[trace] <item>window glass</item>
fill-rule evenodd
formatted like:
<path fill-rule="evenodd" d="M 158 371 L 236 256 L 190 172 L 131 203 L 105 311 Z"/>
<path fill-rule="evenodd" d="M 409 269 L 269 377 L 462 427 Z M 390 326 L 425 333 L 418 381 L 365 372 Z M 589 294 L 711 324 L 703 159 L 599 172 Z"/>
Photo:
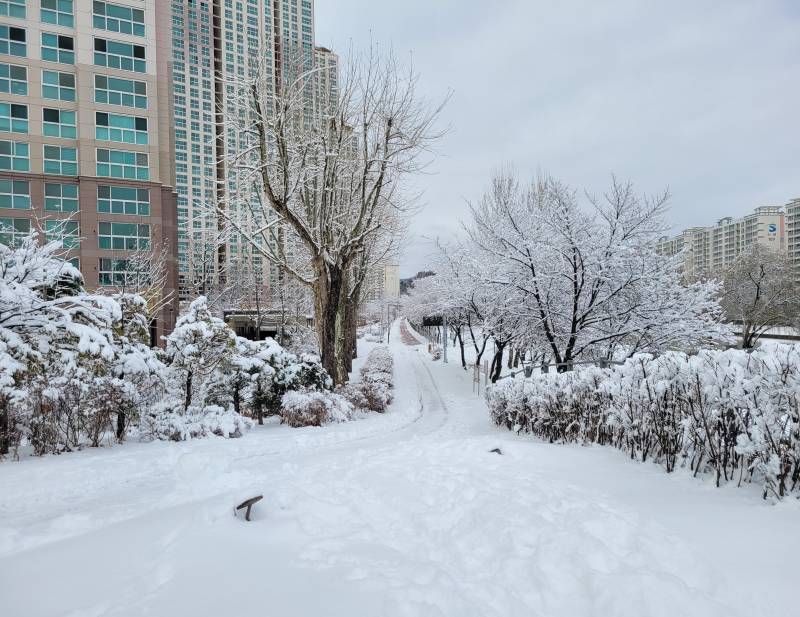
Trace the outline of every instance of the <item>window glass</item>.
<path fill-rule="evenodd" d="M 31 205 L 30 194 L 30 187 L 28 181 L 5 179 L 0 179 L 0 208 L 21 209 L 30 209 Z"/>
<path fill-rule="evenodd" d="M 78 184 L 45 183 L 44 196 L 44 208 L 46 211 L 67 212 L 77 212 L 79 208 L 78 191 Z"/>
<path fill-rule="evenodd" d="M 75 77 L 73 74 L 54 71 L 49 71 L 45 70 L 42 74 L 42 97 L 48 99 L 60 100 L 73 102 L 76 100 L 75 89 Z"/>
<path fill-rule="evenodd" d="M 0 92 L 21 95 L 28 95 L 27 74 L 27 67 L 4 63 L 0 63 Z"/>

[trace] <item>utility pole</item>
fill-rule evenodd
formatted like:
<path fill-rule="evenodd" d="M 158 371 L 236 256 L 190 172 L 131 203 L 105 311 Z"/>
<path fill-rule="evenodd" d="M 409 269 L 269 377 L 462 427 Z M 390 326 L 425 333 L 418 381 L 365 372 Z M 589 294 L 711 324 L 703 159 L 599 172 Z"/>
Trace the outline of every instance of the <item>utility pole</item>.
<path fill-rule="evenodd" d="M 443 317 L 443 335 L 442 339 L 443 345 L 443 363 L 448 363 L 447 355 L 449 338 L 448 334 L 446 317 Z"/>

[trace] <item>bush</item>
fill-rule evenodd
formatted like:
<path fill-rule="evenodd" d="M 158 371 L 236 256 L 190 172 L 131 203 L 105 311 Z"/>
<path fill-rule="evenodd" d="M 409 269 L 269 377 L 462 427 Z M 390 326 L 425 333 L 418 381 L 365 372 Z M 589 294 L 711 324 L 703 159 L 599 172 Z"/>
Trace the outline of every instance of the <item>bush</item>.
<path fill-rule="evenodd" d="M 351 419 L 355 410 L 352 404 L 343 396 L 335 392 L 312 390 L 289 391 L 282 397 L 281 422 L 293 427 L 318 426 L 328 423 L 343 422 Z"/>
<path fill-rule="evenodd" d="M 363 382 L 359 385 L 366 403 L 365 409 L 381 413 L 384 412 L 393 399 L 392 393 L 386 385 L 380 382 Z"/>
<path fill-rule="evenodd" d="M 180 401 L 174 400 L 157 404 L 147 413 L 142 415 L 140 429 L 142 440 L 183 441 L 215 435 L 226 438 L 239 438 L 254 425 L 252 421 L 222 407 L 210 406 L 201 409 L 190 407 L 185 414 Z"/>
<path fill-rule="evenodd" d="M 704 350 L 692 356 L 672 351 L 656 358 L 645 354 L 634 356 L 623 365 L 608 369 L 593 368 L 560 374 L 545 374 L 523 380 L 507 379 L 492 386 L 486 395 L 493 421 L 517 432 L 530 432 L 550 441 L 595 443 L 614 446 L 630 454 L 634 460 L 659 462 L 669 472 L 682 465 L 695 473 L 713 473 L 718 486 L 725 481 L 754 482 L 762 486 L 764 497 L 780 498 L 800 489 L 800 345 L 765 345 L 750 353 L 740 350 Z"/>
<path fill-rule="evenodd" d="M 393 363 L 393 358 L 387 347 L 383 346 L 374 348 L 367 357 L 361 369 L 361 382 L 357 385 L 363 394 L 368 410 L 383 412 L 393 399 L 393 395 L 391 391 L 394 386 Z"/>
<path fill-rule="evenodd" d="M 377 380 L 382 381 L 391 387 L 393 384 L 393 358 L 387 346 L 380 346 L 372 349 L 368 355 L 361 369 L 362 380 Z"/>
<path fill-rule="evenodd" d="M 344 398 L 357 410 L 368 410 L 370 409 L 368 400 L 363 391 L 361 384 L 355 383 L 348 383 L 336 387 L 335 392 Z"/>

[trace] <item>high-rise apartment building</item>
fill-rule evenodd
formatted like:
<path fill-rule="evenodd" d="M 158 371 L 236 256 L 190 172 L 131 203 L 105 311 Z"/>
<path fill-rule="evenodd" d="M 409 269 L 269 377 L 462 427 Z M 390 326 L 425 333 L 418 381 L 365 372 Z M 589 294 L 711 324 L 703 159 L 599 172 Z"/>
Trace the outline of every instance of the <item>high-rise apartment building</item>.
<path fill-rule="evenodd" d="M 390 263 L 379 263 L 374 265 L 372 269 L 368 271 L 365 283 L 367 287 L 363 298 L 367 302 L 377 302 L 398 301 L 400 294 L 400 288 L 399 265 Z"/>
<path fill-rule="evenodd" d="M 787 246 L 788 253 L 790 260 L 794 266 L 796 274 L 796 281 L 800 285 L 800 198 L 793 200 L 786 205 Z"/>
<path fill-rule="evenodd" d="M 684 265 L 684 273 L 689 277 L 710 276 L 719 274 L 732 263 L 738 255 L 755 245 L 759 245 L 784 254 L 787 252 L 787 235 L 786 214 L 783 208 L 774 206 L 757 207 L 753 213 L 738 219 L 727 217 L 719 220 L 715 226 L 690 228 L 673 237 L 662 237 L 657 244 L 657 250 L 663 255 L 673 255 L 683 251 Z"/>
<path fill-rule="evenodd" d="M 171 43 L 174 81 L 175 155 L 179 230 L 178 253 L 181 287 L 185 298 L 214 283 L 221 264 L 231 270 L 225 276 L 240 276 L 244 268 L 250 277 L 250 285 L 266 289 L 277 282 L 279 273 L 245 242 L 233 235 L 220 244 L 218 206 L 236 208 L 226 204 L 226 195 L 237 190 L 235 175 L 224 168 L 225 153 L 240 148 L 239 137 L 234 128 L 225 126 L 224 118 L 238 114 L 234 80 L 246 77 L 258 64 L 272 86 L 279 85 L 283 75 L 300 57 L 305 69 L 312 69 L 316 57 L 329 63 L 335 54 L 314 53 L 314 8 L 312 0 L 171 0 Z M 314 92 L 309 91 L 309 102 L 313 100 Z"/>
<path fill-rule="evenodd" d="M 316 47 L 314 51 L 314 66 L 315 70 L 314 89 L 314 100 L 316 113 L 323 113 L 327 110 L 335 108 L 338 100 L 339 92 L 338 76 L 339 72 L 339 56 L 326 47 Z"/>
<path fill-rule="evenodd" d="M 171 120 L 168 64 L 160 43 L 169 24 L 162 0 L 116 0 L 112 2 L 85 0 L 0 0 L 0 242 L 16 243 L 33 228 L 41 228 L 47 238 L 61 242 L 65 256 L 81 269 L 88 289 L 111 289 L 127 276 L 132 257 L 151 250 L 165 251 L 168 274 L 165 292 L 177 298 L 176 262 L 177 230 Z M 154 322 L 154 337 L 170 330 L 177 316 L 177 302 L 166 305 Z"/>

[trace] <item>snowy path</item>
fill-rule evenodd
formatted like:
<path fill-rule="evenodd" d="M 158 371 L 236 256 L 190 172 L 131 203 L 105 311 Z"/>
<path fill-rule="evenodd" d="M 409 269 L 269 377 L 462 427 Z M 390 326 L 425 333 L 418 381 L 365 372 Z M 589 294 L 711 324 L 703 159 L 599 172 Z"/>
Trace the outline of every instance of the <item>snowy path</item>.
<path fill-rule="evenodd" d="M 470 377 L 453 364 L 431 363 L 421 346 L 405 345 L 396 326 L 391 342 L 396 362 L 397 398 L 388 414 L 330 428 L 293 430 L 272 424 L 236 441 L 212 440 L 183 444 L 145 444 L 0 465 L 0 603 L 2 616 L 203 616 L 208 615 L 513 617 L 518 616 L 795 615 L 793 563 L 800 551 L 800 509 L 796 503 L 767 506 L 750 490 L 718 490 L 679 474 L 668 476 L 654 466 L 634 464 L 615 451 L 543 444 L 491 427 L 482 400 L 471 392 Z M 231 508 L 238 498 L 258 493 L 265 494 L 250 525 L 232 517 Z"/>

